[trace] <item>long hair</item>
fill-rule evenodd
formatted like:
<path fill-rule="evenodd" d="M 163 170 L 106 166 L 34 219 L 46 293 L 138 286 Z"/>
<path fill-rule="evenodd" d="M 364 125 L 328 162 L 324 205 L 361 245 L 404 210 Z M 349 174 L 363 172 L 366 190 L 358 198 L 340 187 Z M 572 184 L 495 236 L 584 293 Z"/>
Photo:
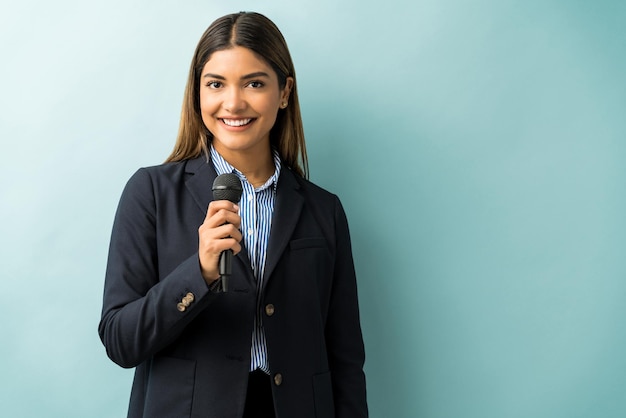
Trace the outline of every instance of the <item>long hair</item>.
<path fill-rule="evenodd" d="M 208 145 L 214 137 L 203 123 L 200 108 L 200 79 L 203 68 L 214 52 L 240 46 L 251 50 L 268 63 L 276 73 L 280 89 L 284 88 L 288 76 L 294 79 L 287 107 L 279 110 L 276 121 L 270 132 L 270 143 L 278 152 L 284 163 L 296 173 L 304 178 L 308 177 L 308 164 L 303 127 L 297 92 L 297 85 L 294 66 L 284 37 L 273 22 L 261 14 L 252 12 L 241 12 L 224 16 L 214 21 L 203 34 L 196 48 L 192 61 L 185 90 L 177 139 L 173 150 L 166 162 L 179 161 L 198 157 L 203 153 L 208 156 Z"/>

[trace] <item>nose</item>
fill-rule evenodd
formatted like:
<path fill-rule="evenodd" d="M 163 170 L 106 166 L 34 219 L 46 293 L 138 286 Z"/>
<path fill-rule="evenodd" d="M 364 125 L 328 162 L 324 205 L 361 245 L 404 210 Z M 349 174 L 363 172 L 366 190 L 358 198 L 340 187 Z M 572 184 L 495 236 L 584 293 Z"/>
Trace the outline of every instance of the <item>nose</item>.
<path fill-rule="evenodd" d="M 231 86 L 225 93 L 223 104 L 224 109 L 232 113 L 236 113 L 241 111 L 245 109 L 247 105 L 244 92 L 240 88 L 236 86 Z"/>

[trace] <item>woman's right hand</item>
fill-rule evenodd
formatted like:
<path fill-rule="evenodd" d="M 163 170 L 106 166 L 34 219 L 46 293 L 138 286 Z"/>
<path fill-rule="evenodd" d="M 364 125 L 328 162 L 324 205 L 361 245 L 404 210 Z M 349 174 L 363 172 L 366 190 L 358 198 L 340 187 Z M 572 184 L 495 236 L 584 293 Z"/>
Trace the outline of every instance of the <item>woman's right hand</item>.
<path fill-rule="evenodd" d="M 240 243 L 242 235 L 239 229 L 241 224 L 241 219 L 238 213 L 239 207 L 235 204 L 227 200 L 211 201 L 208 207 L 207 214 L 203 223 L 199 228 L 198 232 L 199 238 L 199 258 L 201 270 L 203 277 L 209 285 L 219 278 L 219 273 L 218 266 L 220 254 L 227 249 L 231 249 L 235 255 L 241 251 L 241 247 Z"/>

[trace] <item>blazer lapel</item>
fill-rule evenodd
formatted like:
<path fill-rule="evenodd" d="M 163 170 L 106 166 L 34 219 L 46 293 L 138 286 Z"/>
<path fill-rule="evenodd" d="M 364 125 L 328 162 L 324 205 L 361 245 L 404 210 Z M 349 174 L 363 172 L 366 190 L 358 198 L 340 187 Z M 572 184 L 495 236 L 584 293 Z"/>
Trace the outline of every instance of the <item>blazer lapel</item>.
<path fill-rule="evenodd" d="M 201 156 L 187 161 L 185 169 L 188 174 L 193 174 L 185 183 L 186 187 L 201 210 L 206 215 L 209 203 L 213 201 L 212 186 L 217 174 L 212 163 L 208 162 L 205 155 Z M 251 264 L 246 251 L 243 241 L 240 243 L 243 250 L 233 258 L 243 264 L 246 279 L 252 284 L 254 284 Z"/>
<path fill-rule="evenodd" d="M 276 198 L 270 234 L 267 249 L 267 254 L 263 280 L 263 289 L 265 287 L 292 236 L 294 230 L 298 222 L 304 202 L 302 195 L 298 191 L 300 186 L 293 174 L 287 167 L 283 167 L 278 181 Z"/>
<path fill-rule="evenodd" d="M 212 164 L 209 163 L 204 155 L 187 161 L 185 169 L 186 173 L 193 174 L 185 183 L 188 190 L 203 213 L 206 215 L 209 203 L 213 200 L 212 191 L 212 184 L 217 175 Z"/>

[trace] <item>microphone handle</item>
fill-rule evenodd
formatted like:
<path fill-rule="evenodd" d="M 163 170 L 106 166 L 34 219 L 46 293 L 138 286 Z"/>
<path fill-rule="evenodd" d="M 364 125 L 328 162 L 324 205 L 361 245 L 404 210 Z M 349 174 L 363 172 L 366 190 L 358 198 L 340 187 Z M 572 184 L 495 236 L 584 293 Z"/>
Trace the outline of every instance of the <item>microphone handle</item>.
<path fill-rule="evenodd" d="M 227 293 L 228 289 L 228 284 L 229 278 L 232 273 L 232 266 L 233 250 L 229 249 L 224 251 L 220 254 L 218 269 L 219 267 L 219 272 L 222 282 L 222 291 Z"/>

